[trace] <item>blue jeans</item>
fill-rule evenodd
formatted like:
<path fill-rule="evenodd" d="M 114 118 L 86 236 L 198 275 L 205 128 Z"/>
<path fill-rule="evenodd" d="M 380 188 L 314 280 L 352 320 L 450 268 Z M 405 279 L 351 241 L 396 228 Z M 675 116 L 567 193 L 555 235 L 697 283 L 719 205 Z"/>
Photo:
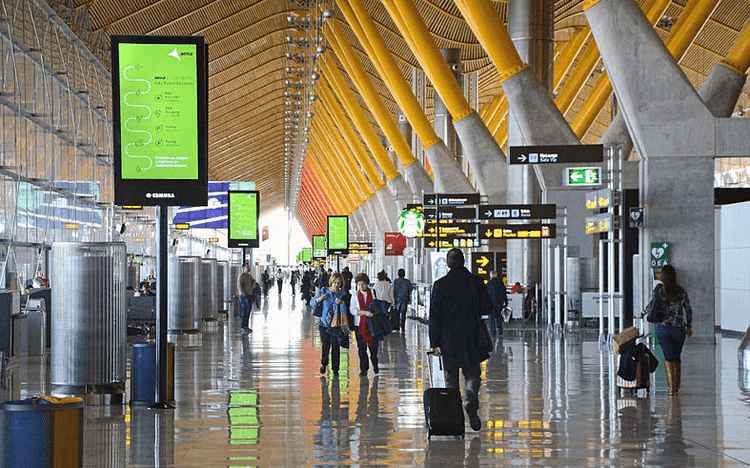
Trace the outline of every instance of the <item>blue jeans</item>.
<path fill-rule="evenodd" d="M 241 295 L 240 298 L 241 309 L 242 309 L 241 327 L 245 328 L 249 328 L 249 318 L 252 306 L 252 296 L 248 295 Z"/>
<path fill-rule="evenodd" d="M 400 299 L 402 300 L 397 299 L 395 303 L 395 307 L 399 315 L 400 321 L 400 326 L 401 330 L 405 330 L 406 314 L 408 307 L 408 299 Z"/>
<path fill-rule="evenodd" d="M 462 369 L 465 378 L 464 405 L 467 412 L 470 416 L 478 411 L 479 404 L 478 399 L 478 394 L 481 383 L 481 372 L 480 363 L 468 369 Z M 446 384 L 448 388 L 459 388 L 459 376 L 458 374 L 459 368 L 450 368 L 446 365 L 445 372 Z"/>
<path fill-rule="evenodd" d="M 686 328 L 682 326 L 665 326 L 658 324 L 656 332 L 658 341 L 663 351 L 665 361 L 675 362 L 680 365 L 681 361 L 680 356 L 686 337 Z"/>

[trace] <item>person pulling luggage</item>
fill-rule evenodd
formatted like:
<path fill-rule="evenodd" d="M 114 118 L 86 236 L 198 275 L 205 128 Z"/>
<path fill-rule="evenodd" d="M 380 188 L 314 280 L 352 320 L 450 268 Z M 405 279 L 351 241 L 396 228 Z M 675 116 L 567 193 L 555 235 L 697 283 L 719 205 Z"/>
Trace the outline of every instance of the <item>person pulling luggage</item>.
<path fill-rule="evenodd" d="M 484 326 L 481 320 L 482 311 L 492 311 L 492 302 L 481 279 L 473 274 L 464 267 L 464 255 L 460 249 L 454 248 L 447 252 L 446 260 L 449 272 L 434 283 L 432 290 L 429 317 L 429 332 L 431 352 L 438 356 L 443 356 L 446 376 L 446 387 L 451 388 L 459 388 L 458 370 L 462 370 L 465 378 L 464 407 L 469 418 L 471 428 L 475 431 L 481 431 L 481 420 L 478 414 L 479 404 L 478 395 L 481 382 L 481 374 L 480 363 L 490 357 L 489 352 L 480 349 L 476 338 L 479 333 L 479 326 Z"/>

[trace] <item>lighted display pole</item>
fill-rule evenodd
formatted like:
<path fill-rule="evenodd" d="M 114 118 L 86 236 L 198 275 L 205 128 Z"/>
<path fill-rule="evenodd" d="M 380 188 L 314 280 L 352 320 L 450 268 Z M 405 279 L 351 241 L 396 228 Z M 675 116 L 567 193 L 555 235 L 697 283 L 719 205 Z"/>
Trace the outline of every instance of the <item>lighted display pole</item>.
<path fill-rule="evenodd" d="M 173 408 L 168 399 L 167 335 L 168 259 L 168 214 L 170 206 L 205 206 L 208 200 L 207 141 L 207 75 L 206 46 L 202 36 L 128 36 L 112 35 L 111 39 L 115 196 L 115 204 L 122 206 L 156 206 L 156 237 L 157 267 L 155 401 L 149 408 Z"/>

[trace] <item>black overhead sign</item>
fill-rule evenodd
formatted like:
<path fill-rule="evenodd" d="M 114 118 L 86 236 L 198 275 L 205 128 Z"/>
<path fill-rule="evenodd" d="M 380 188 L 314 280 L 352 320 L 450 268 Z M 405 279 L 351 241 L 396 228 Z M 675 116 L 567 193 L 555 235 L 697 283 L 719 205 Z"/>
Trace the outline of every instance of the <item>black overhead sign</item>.
<path fill-rule="evenodd" d="M 348 246 L 349 248 L 349 254 L 368 254 L 372 253 L 373 246 L 372 242 L 349 242 Z"/>
<path fill-rule="evenodd" d="M 603 145 L 559 145 L 557 146 L 528 146 L 510 147 L 510 157 L 509 164 L 513 165 L 546 164 L 581 163 L 599 163 L 603 162 Z"/>
<path fill-rule="evenodd" d="M 475 248 L 479 247 L 479 241 L 475 239 L 459 238 L 442 238 L 438 240 L 433 238 L 431 239 L 425 239 L 425 246 L 431 248 L 436 248 L 443 249 L 455 247 L 456 248 Z"/>
<path fill-rule="evenodd" d="M 556 204 L 531 204 L 529 205 L 479 205 L 479 219 L 548 219 L 554 219 L 556 216 Z"/>
<path fill-rule="evenodd" d="M 432 206 L 453 206 L 472 205 L 476 205 L 480 203 L 480 195 L 476 193 L 458 193 L 454 194 L 423 194 L 423 204 L 425 208 Z"/>
<path fill-rule="evenodd" d="M 482 225 L 479 231 L 481 239 L 531 239 L 556 238 L 556 224 L 548 223 L 541 224 L 518 224 L 496 225 Z"/>
<path fill-rule="evenodd" d="M 455 220 L 462 219 L 471 220 L 476 219 L 477 215 L 476 208 L 472 207 L 446 207 L 436 208 L 429 207 L 422 210 L 425 217 L 426 221 L 449 220 Z"/>
<path fill-rule="evenodd" d="M 475 238 L 477 230 L 478 223 L 474 222 L 475 223 L 467 223 L 434 224 L 426 227 L 423 233 L 423 237 L 433 237 L 438 236 L 442 238 L 448 237 L 459 238 Z"/>

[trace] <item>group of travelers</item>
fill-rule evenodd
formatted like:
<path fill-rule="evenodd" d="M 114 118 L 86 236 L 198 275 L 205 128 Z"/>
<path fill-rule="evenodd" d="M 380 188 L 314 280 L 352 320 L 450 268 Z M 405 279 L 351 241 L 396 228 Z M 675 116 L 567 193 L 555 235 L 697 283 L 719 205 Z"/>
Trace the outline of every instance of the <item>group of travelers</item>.
<path fill-rule="evenodd" d="M 463 404 L 472 430 L 479 431 L 482 426 L 479 414 L 479 391 L 481 384 L 481 363 L 489 358 L 492 347 L 479 338 L 484 324 L 482 317 L 489 316 L 491 337 L 503 333 L 504 310 L 508 304 L 508 296 L 503 282 L 495 271 L 490 273 L 490 280 L 486 285 L 466 268 L 464 253 L 455 247 L 446 254 L 448 273 L 433 284 L 429 309 L 429 331 L 430 353 L 442 357 L 447 387 L 459 389 L 459 370 L 465 378 Z M 380 310 L 392 310 L 396 318 L 394 329 L 404 332 L 406 315 L 413 285 L 405 276 L 405 271 L 399 268 L 397 280 L 392 284 L 385 271 L 379 272 L 375 284 L 370 288 L 370 279 L 364 272 L 353 277 L 347 267 L 340 273 L 324 269 L 316 279 L 314 271 L 296 272 L 296 277 L 301 283 L 301 293 L 316 317 L 321 341 L 320 374 L 326 374 L 329 364 L 334 377 L 339 375 L 341 348 L 348 349 L 350 332 L 354 332 L 358 350 L 360 375 L 365 377 L 371 368 L 376 375 L 380 372 L 378 353 L 383 334 L 372 324 Z M 648 309 L 659 309 L 661 313 L 657 328 L 657 336 L 664 353 L 669 396 L 679 392 L 681 367 L 680 357 L 685 338 L 691 336 L 692 312 L 686 291 L 677 284 L 674 268 L 666 265 L 661 271 L 661 283 L 654 290 Z M 248 296 L 258 293 L 259 287 L 248 273 L 250 266 L 246 265 L 239 281 L 243 302 L 242 328 L 246 331 L 250 306 Z M 524 292 L 517 282 L 510 293 Z M 535 296 L 536 290 L 526 295 Z M 352 279 L 355 289 L 351 293 Z"/>

